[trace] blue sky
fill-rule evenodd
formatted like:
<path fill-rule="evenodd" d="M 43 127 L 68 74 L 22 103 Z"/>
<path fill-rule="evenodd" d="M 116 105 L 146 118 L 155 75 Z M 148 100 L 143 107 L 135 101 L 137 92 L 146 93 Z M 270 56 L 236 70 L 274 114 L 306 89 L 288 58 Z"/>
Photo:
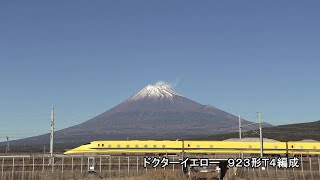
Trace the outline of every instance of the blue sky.
<path fill-rule="evenodd" d="M 141 1 L 80 1 L 0 1 L 0 137 L 9 134 L 13 137 L 24 137 L 49 131 L 50 109 L 53 103 L 56 107 L 56 128 L 60 129 L 80 123 L 118 104 L 148 84 L 161 80 L 171 83 L 177 82 L 174 91 L 202 104 L 210 104 L 236 115 L 240 114 L 247 119 L 255 122 L 257 109 L 261 109 L 265 121 L 275 125 L 320 120 L 320 114 L 320 70 L 320 20 L 319 1 Z"/>

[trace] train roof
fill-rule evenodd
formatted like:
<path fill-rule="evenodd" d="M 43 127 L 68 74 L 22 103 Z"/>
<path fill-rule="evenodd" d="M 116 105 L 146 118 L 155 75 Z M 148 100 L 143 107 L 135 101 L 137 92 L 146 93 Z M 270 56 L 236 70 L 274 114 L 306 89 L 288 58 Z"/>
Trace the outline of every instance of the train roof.
<path fill-rule="evenodd" d="M 290 141 L 293 142 L 313 142 L 318 143 L 319 141 L 311 139 L 303 139 L 305 140 L 297 141 Z"/>
<path fill-rule="evenodd" d="M 248 137 L 246 138 L 241 138 L 243 139 L 236 138 L 232 138 L 224 140 L 225 141 L 232 141 L 247 142 L 260 142 L 260 138 Z M 263 141 L 266 142 L 281 142 L 273 139 L 263 138 Z"/>

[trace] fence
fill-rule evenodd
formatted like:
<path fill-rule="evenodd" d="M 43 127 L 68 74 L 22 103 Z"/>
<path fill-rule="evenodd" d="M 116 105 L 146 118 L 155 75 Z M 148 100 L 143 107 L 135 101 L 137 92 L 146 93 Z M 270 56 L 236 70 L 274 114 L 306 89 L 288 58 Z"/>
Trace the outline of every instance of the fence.
<path fill-rule="evenodd" d="M 140 176 L 145 174 L 149 171 L 156 171 L 163 168 L 149 168 L 151 167 L 143 168 L 143 156 L 72 156 L 56 155 L 52 158 L 48 156 L 34 155 L 27 155 L 25 156 L 0 156 L 1 164 L 1 180 L 10 179 L 15 179 L 14 177 L 21 179 L 32 177 L 31 180 L 35 175 L 42 174 L 46 175 L 53 174 L 61 174 L 76 175 L 82 177 L 88 175 L 88 172 L 95 172 L 97 176 L 106 178 L 123 177 Z M 177 171 L 181 172 L 181 167 L 172 165 L 165 168 L 168 169 L 169 167 L 173 171 Z M 172 160 L 179 158 L 174 156 L 169 158 Z"/>
<path fill-rule="evenodd" d="M 143 156 L 74 156 L 56 155 L 52 158 L 44 155 L 23 155 L 17 156 L 14 155 L 10 156 L 0 156 L 1 170 L 1 180 L 18 179 L 44 179 L 48 176 L 55 176 L 55 179 L 63 179 L 67 177 L 74 179 L 77 179 L 85 177 L 89 175 L 106 178 L 136 177 L 157 171 L 162 170 L 178 173 L 178 176 L 181 171 L 182 167 L 179 165 L 172 164 L 164 168 L 159 167 L 155 168 L 150 167 L 144 168 L 143 165 Z M 270 167 L 264 171 L 259 168 L 241 168 L 228 170 L 226 177 L 230 178 L 235 176 L 244 178 L 251 177 L 251 179 L 265 178 L 275 178 L 314 180 L 320 179 L 320 161 L 319 157 L 306 157 L 300 156 L 300 168 L 289 168 L 287 169 Z M 240 156 L 220 155 L 195 155 L 196 158 L 206 158 L 221 159 L 231 157 L 236 158 Z M 174 161 L 180 158 L 179 156 L 169 156 L 170 161 Z M 89 172 L 96 172 L 93 174 L 87 173 Z"/>

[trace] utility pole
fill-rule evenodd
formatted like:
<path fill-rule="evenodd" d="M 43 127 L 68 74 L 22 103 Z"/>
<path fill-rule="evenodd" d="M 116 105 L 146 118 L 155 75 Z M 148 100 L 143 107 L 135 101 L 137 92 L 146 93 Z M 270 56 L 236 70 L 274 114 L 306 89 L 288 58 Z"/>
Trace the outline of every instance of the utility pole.
<path fill-rule="evenodd" d="M 239 114 L 239 138 L 241 141 L 242 137 L 242 128 L 241 130 L 242 126 L 241 117 Z M 241 158 L 243 158 L 243 152 L 240 153 Z"/>
<path fill-rule="evenodd" d="M 9 136 L 6 136 L 7 141 L 6 148 L 6 155 L 9 151 Z"/>
<path fill-rule="evenodd" d="M 241 116 L 239 114 L 239 139 L 242 139 L 241 124 Z"/>
<path fill-rule="evenodd" d="M 260 136 L 260 154 L 262 158 L 263 156 L 263 142 L 262 127 L 262 122 L 261 115 L 261 111 L 260 110 L 256 113 L 258 113 L 259 124 Z"/>
<path fill-rule="evenodd" d="M 54 136 L 53 138 L 54 134 L 54 113 L 55 109 L 53 105 L 52 107 L 51 114 L 51 125 L 50 134 L 51 132 L 50 137 L 50 155 L 52 159 L 53 156 L 53 148 Z"/>

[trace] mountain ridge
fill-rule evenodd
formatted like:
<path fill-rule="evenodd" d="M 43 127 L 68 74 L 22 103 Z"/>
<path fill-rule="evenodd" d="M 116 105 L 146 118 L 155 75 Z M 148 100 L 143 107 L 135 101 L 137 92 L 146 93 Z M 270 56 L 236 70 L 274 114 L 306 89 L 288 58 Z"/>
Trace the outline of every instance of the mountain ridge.
<path fill-rule="evenodd" d="M 263 128 L 263 137 L 280 141 L 299 141 L 309 139 L 320 141 L 320 120 L 315 121 L 301 123 L 297 123 L 281 125 L 270 127 Z M 239 137 L 239 133 L 226 133 L 228 134 L 211 135 L 213 136 L 203 137 L 199 137 L 195 139 L 204 140 L 225 140 L 231 138 L 237 138 Z M 258 137 L 258 135 L 254 132 L 250 130 L 243 133 L 243 137 Z"/>
<path fill-rule="evenodd" d="M 118 105 L 82 123 L 55 132 L 54 138 L 56 143 L 68 146 L 74 146 L 100 139 L 112 140 L 137 139 L 169 139 L 173 140 L 178 139 L 184 139 L 214 134 L 218 134 L 237 131 L 238 127 L 238 117 L 219 109 L 211 105 L 204 105 L 182 96 L 172 90 L 170 85 L 161 81 L 154 84 L 148 85 L 137 93 Z M 12 145 L 33 144 L 42 144 L 41 149 L 44 144 L 49 144 L 49 134 L 37 136 L 11 142 Z M 243 120 L 243 124 L 248 124 L 253 122 Z"/>

